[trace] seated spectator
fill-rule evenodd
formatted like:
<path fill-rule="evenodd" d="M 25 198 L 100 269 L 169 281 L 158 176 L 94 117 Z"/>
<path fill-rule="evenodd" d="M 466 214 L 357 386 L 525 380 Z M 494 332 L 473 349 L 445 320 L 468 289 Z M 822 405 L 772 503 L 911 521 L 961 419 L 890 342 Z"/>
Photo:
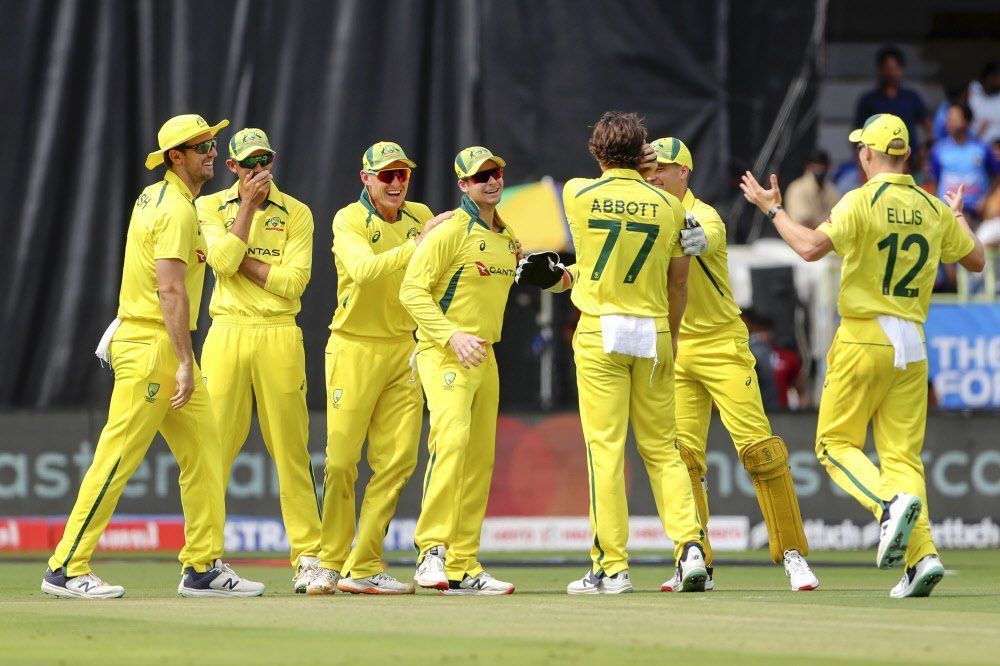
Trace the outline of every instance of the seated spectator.
<path fill-rule="evenodd" d="M 990 62 L 984 68 L 979 81 L 972 81 L 969 87 L 968 103 L 975 117 L 974 133 L 984 142 L 988 144 L 1000 139 L 1000 68 L 996 62 Z"/>
<path fill-rule="evenodd" d="M 839 199 L 838 189 L 827 179 L 829 168 L 829 156 L 822 150 L 814 149 L 807 158 L 804 174 L 789 184 L 783 198 L 783 205 L 790 216 L 799 223 L 810 228 L 815 228 L 829 217 L 830 212 Z"/>
<path fill-rule="evenodd" d="M 881 48 L 876 55 L 876 64 L 878 80 L 877 87 L 862 96 L 857 102 L 854 127 L 861 127 L 870 116 L 881 113 L 891 113 L 901 118 L 906 125 L 910 135 L 910 146 L 915 151 L 921 146 L 921 138 L 933 138 L 931 120 L 923 99 L 916 91 L 902 86 L 901 82 L 904 74 L 905 59 L 901 51 L 894 46 L 888 45 Z"/>
<path fill-rule="evenodd" d="M 966 213 L 976 220 L 982 219 L 983 207 L 994 180 L 1000 169 L 989 146 L 971 137 L 968 132 L 974 118 L 968 105 L 956 103 L 949 107 L 947 119 L 948 137 L 935 143 L 931 150 L 930 161 L 930 180 L 938 197 L 943 199 L 946 193 L 957 191 L 958 187 L 964 185 L 964 201 Z"/>

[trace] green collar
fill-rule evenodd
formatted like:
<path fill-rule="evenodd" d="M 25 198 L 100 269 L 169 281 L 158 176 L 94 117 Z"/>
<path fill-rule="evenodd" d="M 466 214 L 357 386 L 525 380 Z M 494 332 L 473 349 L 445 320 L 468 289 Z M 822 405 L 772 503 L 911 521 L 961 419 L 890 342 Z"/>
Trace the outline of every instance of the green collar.
<path fill-rule="evenodd" d="M 370 195 L 366 187 L 362 187 L 362 192 L 359 198 L 359 203 L 363 205 L 368 212 L 365 223 L 367 227 L 371 221 L 372 215 L 381 220 L 386 221 L 378 212 L 376 208 L 371 200 Z M 419 224 L 419 220 L 413 215 L 406 210 L 406 203 L 405 201 L 398 211 L 397 222 L 404 216 L 408 217 Z"/>

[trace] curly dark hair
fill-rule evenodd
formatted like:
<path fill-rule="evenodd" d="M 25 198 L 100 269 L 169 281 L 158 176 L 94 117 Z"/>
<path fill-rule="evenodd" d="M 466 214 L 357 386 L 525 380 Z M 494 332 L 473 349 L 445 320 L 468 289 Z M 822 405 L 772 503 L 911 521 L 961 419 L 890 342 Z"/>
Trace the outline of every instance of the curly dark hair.
<path fill-rule="evenodd" d="M 607 168 L 636 168 L 641 161 L 643 145 L 647 142 L 648 133 L 643 119 L 636 114 L 619 111 L 609 111 L 604 113 L 600 119 L 593 127 L 593 132 L 588 144 L 590 152 L 600 164 Z"/>

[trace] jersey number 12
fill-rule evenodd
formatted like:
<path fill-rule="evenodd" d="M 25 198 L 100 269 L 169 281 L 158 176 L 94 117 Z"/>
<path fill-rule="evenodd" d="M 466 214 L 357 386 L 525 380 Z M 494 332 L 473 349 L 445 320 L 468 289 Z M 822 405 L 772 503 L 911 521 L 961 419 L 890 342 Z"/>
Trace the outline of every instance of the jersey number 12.
<path fill-rule="evenodd" d="M 904 238 L 900 247 L 904 253 L 916 244 L 918 252 L 917 259 L 913 266 L 891 289 L 891 296 L 913 298 L 919 296 L 919 289 L 909 287 L 910 282 L 917 276 L 928 259 L 929 251 L 929 246 L 926 239 L 921 234 L 911 234 Z M 879 250 L 888 250 L 887 263 L 882 288 L 883 295 L 890 295 L 890 287 L 900 244 L 899 243 L 899 234 L 893 232 L 877 244 Z"/>

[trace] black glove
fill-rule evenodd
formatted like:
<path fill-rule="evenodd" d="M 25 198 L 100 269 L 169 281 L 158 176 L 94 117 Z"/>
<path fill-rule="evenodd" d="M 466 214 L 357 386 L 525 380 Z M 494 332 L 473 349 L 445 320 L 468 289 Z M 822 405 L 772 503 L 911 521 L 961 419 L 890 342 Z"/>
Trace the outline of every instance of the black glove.
<path fill-rule="evenodd" d="M 528 254 L 520 261 L 517 267 L 515 278 L 516 284 L 531 284 L 543 289 L 549 289 L 561 281 L 563 277 L 564 271 L 559 255 L 554 252 L 548 251 Z"/>

